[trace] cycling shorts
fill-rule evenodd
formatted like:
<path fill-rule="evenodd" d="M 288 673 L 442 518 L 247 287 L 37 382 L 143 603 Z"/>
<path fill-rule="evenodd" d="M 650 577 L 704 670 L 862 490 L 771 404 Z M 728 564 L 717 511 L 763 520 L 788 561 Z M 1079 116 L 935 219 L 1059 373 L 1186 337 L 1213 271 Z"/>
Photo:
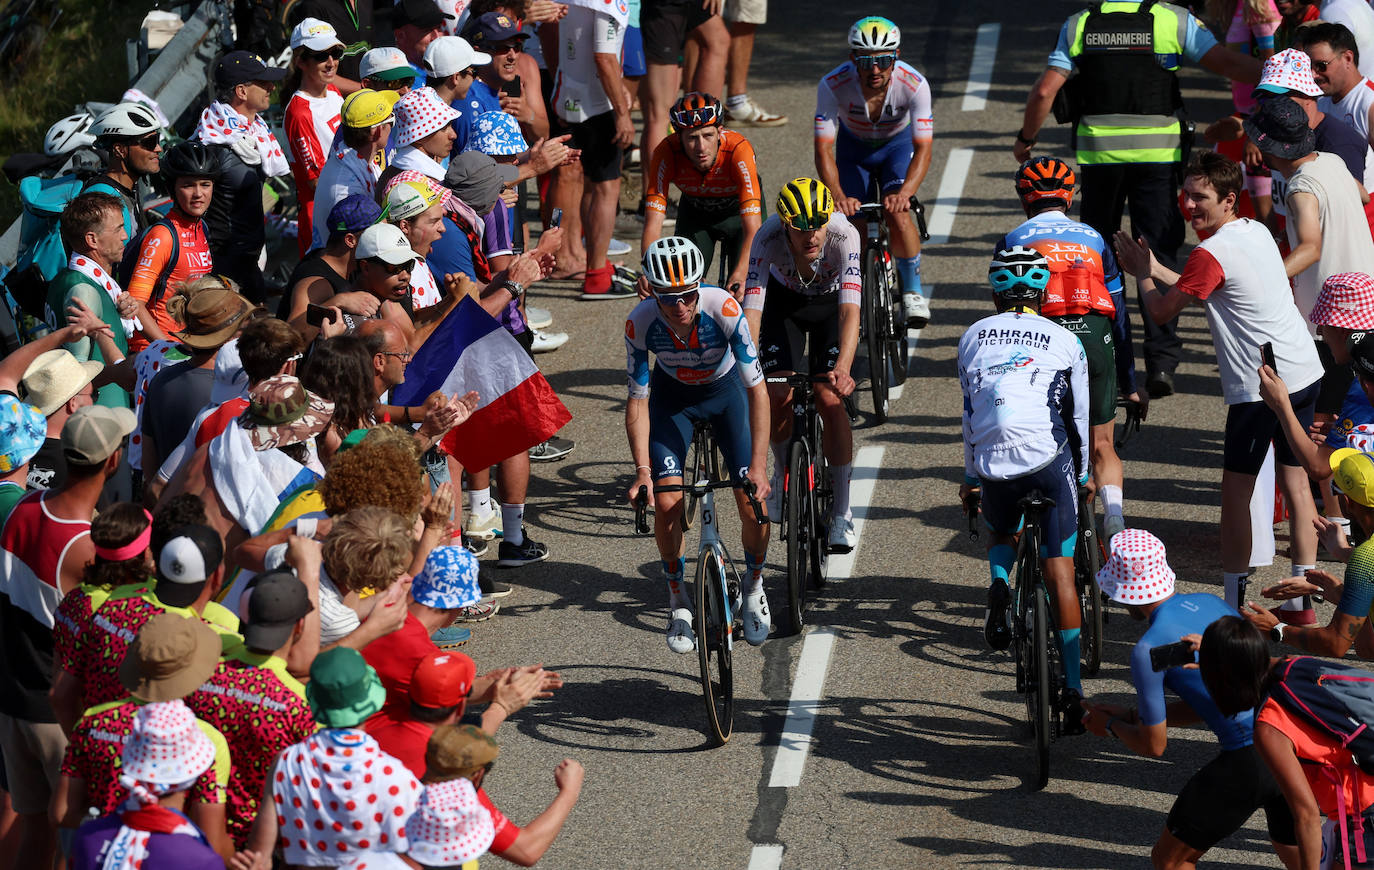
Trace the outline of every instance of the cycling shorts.
<path fill-rule="evenodd" d="M 1297 468 L 1301 464 L 1287 440 L 1278 417 L 1263 401 L 1229 404 L 1225 426 L 1223 450 L 1223 470 L 1257 476 L 1263 465 L 1270 443 L 1274 446 L 1276 463 Z M 1289 395 L 1290 403 L 1304 433 L 1311 426 L 1321 385 L 1320 381 Z"/>
<path fill-rule="evenodd" d="M 644 0 L 641 6 L 640 21 L 644 54 L 649 63 L 663 65 L 680 65 L 682 61 L 682 51 L 689 33 L 708 21 L 714 15 L 698 0 Z"/>
<path fill-rule="evenodd" d="M 743 231 L 738 199 L 733 197 L 721 201 L 719 208 L 707 207 L 713 205 L 683 195 L 680 199 L 675 234 L 690 239 L 703 254 L 704 262 L 703 280 L 709 283 L 714 281 L 711 271 L 716 245 L 723 242 L 725 253 L 725 267 L 727 275 L 737 264 Z"/>
<path fill-rule="evenodd" d="M 871 144 L 856 137 L 840 124 L 836 137 L 835 158 L 841 186 L 845 195 L 867 201 L 871 179 L 876 176 L 882 194 L 893 192 L 903 184 L 914 152 L 914 147 L 908 129 L 888 140 Z"/>
<path fill-rule="evenodd" d="M 1089 424 L 1093 426 L 1109 423 L 1115 419 L 1116 411 L 1117 380 L 1115 362 L 1115 348 L 1112 331 L 1113 324 L 1111 319 L 1095 311 L 1080 315 L 1063 315 L 1049 318 L 1076 336 L 1084 348 L 1089 372 Z"/>
<path fill-rule="evenodd" d="M 749 468 L 752 449 L 748 398 L 743 384 L 735 372 L 702 385 L 686 385 L 665 374 L 660 374 L 656 367 L 652 376 L 648 404 L 650 431 L 649 442 L 651 472 L 655 481 L 682 477 L 687 452 L 691 442 L 694 422 L 705 420 L 710 422 L 715 441 L 735 482 L 743 482 Z"/>
<path fill-rule="evenodd" d="M 1062 448 L 1046 467 L 1024 476 L 1007 480 L 981 480 L 981 504 L 984 521 L 993 533 L 1003 535 L 1016 534 L 1023 525 L 1019 501 L 1034 490 L 1055 502 L 1055 506 L 1047 510 L 1042 518 L 1042 557 L 1073 557 L 1077 540 L 1077 484 L 1072 453 Z"/>
<path fill-rule="evenodd" d="M 1293 817 L 1282 792 L 1255 747 L 1250 745 L 1234 750 L 1224 751 L 1197 771 L 1188 781 L 1174 803 L 1166 819 L 1166 829 L 1175 837 L 1193 849 L 1204 852 L 1240 829 L 1257 809 L 1264 808 L 1270 840 L 1291 846 L 1297 843 Z"/>
<path fill-rule="evenodd" d="M 819 375 L 835 368 L 839 353 L 839 293 L 810 296 L 797 293 L 770 276 L 761 320 L 759 345 L 761 365 L 765 374 L 780 371 L 788 371 Z"/>

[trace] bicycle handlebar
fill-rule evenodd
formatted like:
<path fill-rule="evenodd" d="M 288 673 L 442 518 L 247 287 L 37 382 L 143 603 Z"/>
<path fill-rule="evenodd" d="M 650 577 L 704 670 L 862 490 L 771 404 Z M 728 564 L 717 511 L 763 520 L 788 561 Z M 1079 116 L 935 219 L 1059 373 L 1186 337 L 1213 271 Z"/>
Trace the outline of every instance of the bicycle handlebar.
<path fill-rule="evenodd" d="M 714 481 L 702 479 L 691 485 L 683 484 L 655 485 L 655 492 L 669 493 L 673 492 L 694 493 L 699 495 L 707 491 L 730 488 L 744 490 L 758 525 L 766 524 L 768 520 L 756 495 L 757 488 L 753 482 L 748 480 L 738 484 L 730 480 Z M 647 487 L 641 487 L 640 491 L 645 497 L 645 503 L 647 508 Z M 639 495 L 636 498 L 637 512 Z"/>
<path fill-rule="evenodd" d="M 1119 435 L 1115 440 L 1115 447 L 1119 450 L 1125 446 L 1130 440 L 1132 435 L 1139 432 L 1141 427 L 1141 402 L 1126 399 L 1124 403 L 1126 411 L 1126 419 Z"/>
<path fill-rule="evenodd" d="M 968 520 L 969 536 L 971 540 L 976 540 L 979 536 L 977 525 L 977 518 L 979 513 L 980 497 L 976 492 L 969 496 L 964 505 Z"/>
<path fill-rule="evenodd" d="M 909 198 L 910 207 L 916 218 L 918 230 L 922 242 L 929 241 L 930 237 L 925 217 L 925 206 L 915 195 Z M 859 212 L 869 212 L 876 216 L 880 215 L 885 206 L 880 202 L 870 202 L 859 205 Z"/>
<path fill-rule="evenodd" d="M 634 500 L 635 514 L 635 530 L 639 535 L 648 534 L 650 530 L 647 516 L 648 510 L 648 499 L 647 486 L 641 485 L 638 490 Z"/>

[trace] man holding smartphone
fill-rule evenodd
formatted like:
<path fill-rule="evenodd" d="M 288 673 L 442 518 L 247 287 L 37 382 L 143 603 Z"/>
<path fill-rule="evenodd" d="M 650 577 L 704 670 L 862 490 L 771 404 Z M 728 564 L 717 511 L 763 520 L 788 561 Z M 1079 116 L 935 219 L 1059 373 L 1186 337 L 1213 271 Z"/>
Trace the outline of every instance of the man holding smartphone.
<path fill-rule="evenodd" d="M 1155 669 L 1152 652 L 1191 635 L 1201 635 L 1214 620 L 1239 613 L 1216 596 L 1207 593 L 1175 594 L 1175 574 L 1168 564 L 1164 545 L 1153 535 L 1141 529 L 1126 529 L 1111 539 L 1112 555 L 1097 575 L 1102 591 L 1112 600 L 1124 606 L 1133 620 L 1147 621 L 1149 626 L 1131 654 L 1131 673 L 1138 700 L 1137 710 L 1084 701 L 1084 725 L 1093 735 L 1115 737 L 1136 754 L 1151 758 L 1161 757 L 1167 745 L 1167 727 L 1202 722 L 1215 733 L 1222 748 L 1219 755 L 1196 772 L 1184 786 L 1168 814 L 1165 827 L 1152 851 L 1152 861 L 1155 868 L 1192 867 L 1209 849 L 1242 827 L 1257 808 L 1264 807 L 1271 841 L 1286 866 L 1297 866 L 1296 838 L 1292 816 L 1282 792 L 1253 745 L 1253 712 L 1226 717 L 1217 709 L 1197 670 L 1182 663 Z M 1167 703 L 1166 689 L 1180 699 Z"/>

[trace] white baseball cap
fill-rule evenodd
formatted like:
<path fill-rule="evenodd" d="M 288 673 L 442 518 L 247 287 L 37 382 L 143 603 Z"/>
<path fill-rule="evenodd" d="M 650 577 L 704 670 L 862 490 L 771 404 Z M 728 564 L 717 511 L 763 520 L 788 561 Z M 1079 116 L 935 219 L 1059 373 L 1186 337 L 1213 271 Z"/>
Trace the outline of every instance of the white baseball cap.
<path fill-rule="evenodd" d="M 370 259 L 379 259 L 391 265 L 397 265 L 417 259 L 417 255 L 410 245 L 406 237 L 396 225 L 388 223 L 379 223 L 368 228 L 360 235 L 354 257 L 359 260 Z"/>
<path fill-rule="evenodd" d="M 394 81 L 400 79 L 415 77 L 415 71 L 410 65 L 403 52 L 394 46 L 385 46 L 372 49 L 365 53 L 360 61 L 359 72 L 360 79 L 374 78 L 385 81 Z"/>
<path fill-rule="evenodd" d="M 432 77 L 443 78 L 460 72 L 470 67 L 491 63 L 492 57 L 488 54 L 474 50 L 468 41 L 458 36 L 442 36 L 432 40 L 425 50 L 421 64 Z"/>
<path fill-rule="evenodd" d="M 293 50 L 302 47 L 314 51 L 323 51 L 335 47 L 344 47 L 344 43 L 340 40 L 334 27 L 330 24 L 317 18 L 306 17 L 292 30 L 290 46 Z"/>

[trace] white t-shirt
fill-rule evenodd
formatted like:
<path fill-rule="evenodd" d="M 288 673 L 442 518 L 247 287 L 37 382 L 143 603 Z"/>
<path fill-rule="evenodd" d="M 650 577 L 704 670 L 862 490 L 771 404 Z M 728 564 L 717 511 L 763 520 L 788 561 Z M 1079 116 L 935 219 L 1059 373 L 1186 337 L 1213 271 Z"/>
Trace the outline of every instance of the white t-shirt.
<path fill-rule="evenodd" d="M 560 118 L 569 123 L 579 123 L 614 109 L 597 74 L 594 54 L 611 54 L 620 59 L 626 31 L 612 15 L 571 4 L 565 18 L 559 22 L 560 59 L 551 102 Z"/>
<path fill-rule="evenodd" d="M 1285 196 L 1286 211 L 1292 214 L 1292 195 L 1299 193 L 1313 194 L 1319 201 L 1322 231 L 1322 254 L 1316 262 L 1293 278 L 1293 295 L 1310 335 L 1316 337 L 1315 326 L 1307 321 L 1325 279 L 1341 272 L 1368 271 L 1374 264 L 1374 245 L 1357 187 L 1342 159 L 1333 154 L 1317 151 L 1315 159 L 1302 164 L 1287 181 Z M 1286 230 L 1291 248 L 1297 246 L 1297 220 L 1286 220 Z"/>
<path fill-rule="evenodd" d="M 1369 114 L 1374 102 L 1374 82 L 1369 77 L 1365 77 L 1337 102 L 1326 96 L 1318 98 L 1318 109 L 1324 113 L 1346 122 L 1368 143 L 1370 133 Z M 1365 170 L 1363 181 L 1367 190 L 1374 186 L 1374 149 L 1367 147 Z"/>
<path fill-rule="evenodd" d="M 1319 4 L 1320 20 L 1344 24 L 1353 33 L 1360 55 L 1359 67 L 1361 74 L 1367 77 L 1374 76 L 1374 12 L 1365 0 L 1323 0 Z"/>
<path fill-rule="evenodd" d="M 1288 286 L 1281 255 L 1267 227 L 1256 221 L 1243 218 L 1228 222 L 1191 252 L 1175 290 L 1204 301 L 1219 369 L 1224 401 L 1227 405 L 1260 401 L 1258 374 L 1263 344 L 1272 342 L 1278 372 L 1293 393 L 1318 381 L 1324 373 L 1315 348 Z"/>

